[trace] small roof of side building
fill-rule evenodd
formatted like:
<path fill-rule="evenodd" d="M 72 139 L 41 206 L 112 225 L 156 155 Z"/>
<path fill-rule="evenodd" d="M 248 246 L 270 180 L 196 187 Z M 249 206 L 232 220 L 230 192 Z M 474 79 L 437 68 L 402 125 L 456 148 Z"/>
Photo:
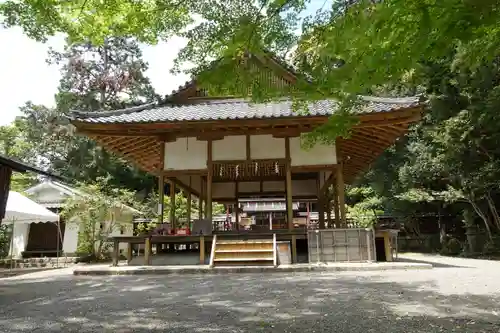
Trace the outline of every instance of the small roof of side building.
<path fill-rule="evenodd" d="M 25 192 L 35 197 L 35 201 L 43 206 L 47 208 L 59 208 L 64 206 L 64 202 L 68 197 L 79 196 L 84 196 L 88 194 L 62 183 L 48 179 L 26 190 Z M 142 213 L 132 207 L 126 205 L 122 205 L 129 211 L 133 214 L 142 215 Z M 39 194 L 44 192 L 45 190 L 49 195 L 44 196 Z"/>

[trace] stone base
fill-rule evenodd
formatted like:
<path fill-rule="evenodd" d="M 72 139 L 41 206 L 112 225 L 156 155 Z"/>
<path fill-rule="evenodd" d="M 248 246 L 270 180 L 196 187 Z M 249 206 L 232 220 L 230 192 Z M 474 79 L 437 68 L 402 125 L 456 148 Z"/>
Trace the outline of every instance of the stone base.
<path fill-rule="evenodd" d="M 397 270 L 424 269 L 432 269 L 432 264 L 397 262 L 386 262 L 384 263 L 349 263 L 327 264 L 309 264 L 281 265 L 277 267 L 256 266 L 228 267 L 217 267 L 211 268 L 207 265 L 173 266 L 134 266 L 120 265 L 116 267 L 105 265 L 87 265 L 77 267 L 74 271 L 74 275 L 150 275 L 162 274 L 166 275 L 173 274 L 220 274 L 243 273 L 249 273 L 304 272 L 329 272 L 352 271 L 374 271 Z"/>
<path fill-rule="evenodd" d="M 9 258 L 0 260 L 0 268 L 4 268 L 8 269 L 13 268 L 50 268 L 63 267 L 72 264 L 76 262 L 77 257 L 44 257 L 40 258 L 11 259 Z"/>

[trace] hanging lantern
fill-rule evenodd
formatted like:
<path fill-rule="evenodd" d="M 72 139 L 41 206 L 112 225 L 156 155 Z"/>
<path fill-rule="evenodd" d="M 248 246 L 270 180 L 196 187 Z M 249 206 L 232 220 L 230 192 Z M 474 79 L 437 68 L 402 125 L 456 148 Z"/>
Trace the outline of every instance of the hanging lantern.
<path fill-rule="evenodd" d="M 239 165 L 236 165 L 235 171 L 235 175 L 237 179 L 239 175 Z"/>

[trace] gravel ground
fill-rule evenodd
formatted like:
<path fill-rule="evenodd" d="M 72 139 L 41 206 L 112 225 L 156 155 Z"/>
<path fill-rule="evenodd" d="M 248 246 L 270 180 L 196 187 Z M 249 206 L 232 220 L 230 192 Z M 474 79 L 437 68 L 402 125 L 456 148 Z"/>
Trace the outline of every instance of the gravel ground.
<path fill-rule="evenodd" d="M 417 332 L 500 332 L 500 262 L 412 255 L 404 257 L 417 261 L 431 262 L 439 266 L 431 270 L 326 273 L 312 275 L 308 273 L 284 274 L 239 274 L 224 276 L 198 275 L 178 276 L 107 276 L 99 277 L 71 276 L 71 269 L 35 273 L 0 280 L 0 332 L 179 332 L 302 332 L 347 332 L 351 333 L 384 332 L 412 333 Z"/>

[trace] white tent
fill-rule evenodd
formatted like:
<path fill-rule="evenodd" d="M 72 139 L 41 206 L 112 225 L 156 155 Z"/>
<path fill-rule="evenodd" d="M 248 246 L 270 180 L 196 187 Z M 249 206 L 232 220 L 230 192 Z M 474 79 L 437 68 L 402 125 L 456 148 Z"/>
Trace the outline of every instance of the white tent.
<path fill-rule="evenodd" d="M 26 247 L 29 229 L 29 224 L 34 223 L 54 222 L 59 223 L 59 216 L 28 198 L 17 192 L 10 191 L 8 197 L 4 219 L 2 221 L 3 224 L 13 224 L 12 229 L 12 235 L 10 251 L 11 257 L 20 257 L 25 249 Z"/>

